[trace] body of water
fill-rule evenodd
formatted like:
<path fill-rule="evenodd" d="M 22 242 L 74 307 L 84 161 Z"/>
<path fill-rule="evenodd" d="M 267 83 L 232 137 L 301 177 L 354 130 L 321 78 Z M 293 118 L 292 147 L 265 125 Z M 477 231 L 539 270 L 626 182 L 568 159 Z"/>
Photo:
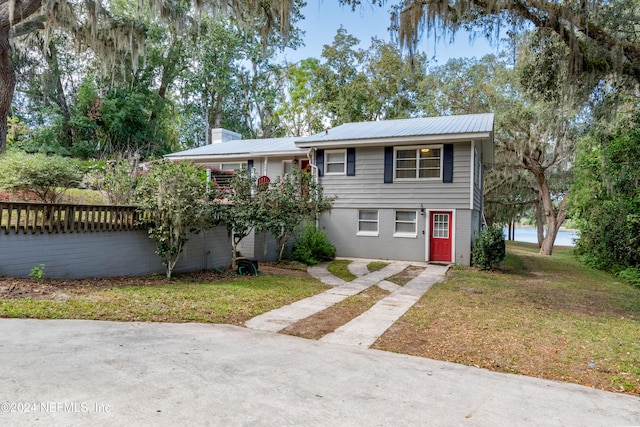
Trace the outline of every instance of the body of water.
<path fill-rule="evenodd" d="M 514 240 L 520 242 L 537 243 L 537 230 L 534 228 L 525 228 L 515 227 L 515 233 Z M 557 246 L 574 246 L 575 244 L 574 240 L 579 238 L 578 231 L 560 230 L 554 244 Z M 505 239 L 509 229 L 504 228 Z"/>

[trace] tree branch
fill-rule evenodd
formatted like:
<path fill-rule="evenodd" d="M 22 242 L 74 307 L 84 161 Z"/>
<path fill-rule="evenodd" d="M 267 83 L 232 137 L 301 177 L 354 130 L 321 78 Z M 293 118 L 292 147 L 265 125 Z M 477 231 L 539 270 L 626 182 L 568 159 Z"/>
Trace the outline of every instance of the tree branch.
<path fill-rule="evenodd" d="M 10 28 L 22 22 L 38 12 L 42 5 L 42 0 L 15 0 L 12 12 L 10 2 L 7 2 L 0 4 L 0 32 L 9 31 Z"/>
<path fill-rule="evenodd" d="M 15 38 L 23 36 L 32 33 L 32 32 L 44 29 L 44 24 L 47 18 L 43 15 L 39 15 L 25 22 L 20 23 L 12 27 L 9 34 L 9 38 Z"/>

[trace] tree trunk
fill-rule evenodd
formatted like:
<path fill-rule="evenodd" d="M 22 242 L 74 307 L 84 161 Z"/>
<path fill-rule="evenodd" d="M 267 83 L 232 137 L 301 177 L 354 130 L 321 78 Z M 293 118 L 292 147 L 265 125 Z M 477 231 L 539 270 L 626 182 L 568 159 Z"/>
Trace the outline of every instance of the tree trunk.
<path fill-rule="evenodd" d="M 6 145 L 8 126 L 8 115 L 11 107 L 16 81 L 15 75 L 11 58 L 11 47 L 9 41 L 9 27 L 0 29 L 0 154 L 6 149 Z"/>
<path fill-rule="evenodd" d="M 542 243 L 544 239 L 544 223 L 543 218 L 542 203 L 539 195 L 536 204 L 536 221 L 537 235 L 538 247 L 540 248 L 542 247 Z"/>
<path fill-rule="evenodd" d="M 547 226 L 547 232 L 540 249 L 540 254 L 545 255 L 552 255 L 554 243 L 560 226 L 566 217 L 565 208 L 567 198 L 566 194 L 556 211 L 553 205 L 550 190 L 547 184 L 543 173 L 536 173 L 536 181 L 539 187 L 540 194 Z"/>
<path fill-rule="evenodd" d="M 278 241 L 279 249 L 277 261 L 276 263 L 280 263 L 282 260 L 284 253 L 286 244 L 286 240 L 283 242 Z"/>
<path fill-rule="evenodd" d="M 40 9 L 41 5 L 41 0 L 25 0 L 13 2 L 3 2 L 0 5 L 0 154 L 6 149 L 6 140 L 8 128 L 7 120 L 10 109 L 15 88 L 16 79 L 11 58 L 11 47 L 9 41 L 9 32 L 12 27 L 26 20 Z"/>
<path fill-rule="evenodd" d="M 57 48 L 54 42 L 50 40 L 48 47 L 41 44 L 42 53 L 52 73 L 55 87 L 55 93 L 53 100 L 59 108 L 63 118 L 63 130 L 66 140 L 67 145 L 71 146 L 73 138 L 72 128 L 70 124 L 71 120 L 71 116 L 68 104 L 66 99 L 62 82 L 58 58 Z"/>

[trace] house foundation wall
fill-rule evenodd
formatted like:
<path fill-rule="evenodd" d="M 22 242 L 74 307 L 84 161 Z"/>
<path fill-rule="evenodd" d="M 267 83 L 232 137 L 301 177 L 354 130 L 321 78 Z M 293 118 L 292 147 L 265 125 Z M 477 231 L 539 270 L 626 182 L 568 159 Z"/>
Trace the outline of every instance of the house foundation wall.
<path fill-rule="evenodd" d="M 0 276 L 21 277 L 28 277 L 30 270 L 38 264 L 44 264 L 45 277 L 54 278 L 75 278 L 98 277 L 133 276 L 151 274 L 162 274 L 166 271 L 155 251 L 157 243 L 149 238 L 145 230 L 128 230 L 123 231 L 84 233 L 20 233 L 0 234 Z M 208 231 L 190 235 L 189 239 L 179 260 L 173 272 L 184 272 L 215 268 L 227 268 L 231 263 L 231 242 L 225 227 L 217 227 Z"/>
<path fill-rule="evenodd" d="M 320 227 L 325 230 L 329 239 L 336 247 L 336 255 L 342 257 L 399 260 L 424 262 L 426 258 L 426 222 L 428 218 L 417 209 L 417 232 L 415 237 L 394 237 L 395 225 L 395 209 L 378 209 L 378 236 L 368 236 L 358 235 L 358 209 L 333 208 L 329 213 L 323 214 L 320 221 Z M 453 254 L 453 262 L 463 265 L 470 265 L 470 258 L 472 229 L 471 225 L 472 210 L 455 209 L 455 254 Z"/>

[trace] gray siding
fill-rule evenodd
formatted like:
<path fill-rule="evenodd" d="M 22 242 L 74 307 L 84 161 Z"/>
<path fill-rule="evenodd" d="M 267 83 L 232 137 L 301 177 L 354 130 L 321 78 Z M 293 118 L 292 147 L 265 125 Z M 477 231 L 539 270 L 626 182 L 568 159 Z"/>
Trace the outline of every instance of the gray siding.
<path fill-rule="evenodd" d="M 378 209 L 379 229 L 378 236 L 361 236 L 357 235 L 358 209 L 340 208 L 335 208 L 329 213 L 323 214 L 320 223 L 321 228 L 325 230 L 329 239 L 336 247 L 338 257 L 345 257 L 416 261 L 426 262 L 426 249 L 427 241 L 424 232 L 427 226 L 426 222 L 430 217 L 426 214 L 417 216 L 417 237 L 413 238 L 399 237 L 394 237 L 395 217 L 395 209 Z M 455 252 L 453 262 L 463 265 L 470 265 L 471 236 L 473 232 L 472 218 L 475 212 L 468 209 L 456 209 L 455 214 L 455 223 L 454 236 Z"/>
<path fill-rule="evenodd" d="M 64 278 L 131 276 L 158 273 L 164 273 L 165 269 L 155 251 L 155 242 L 148 238 L 146 231 L 140 230 L 91 233 L 28 234 L 0 234 L 0 275 L 16 277 L 28 277 L 30 269 L 40 263 L 44 264 L 45 277 Z M 218 227 L 211 230 L 191 236 L 180 259 L 174 268 L 175 272 L 192 271 L 217 267 L 228 267 L 231 263 L 231 247 L 226 228 Z"/>
<path fill-rule="evenodd" d="M 277 259 L 279 250 L 276 239 L 270 233 L 264 232 L 255 233 L 255 231 L 251 231 L 253 232 L 242 240 L 239 246 L 239 251 L 241 256 L 255 258 L 261 262 L 268 261 L 276 261 Z M 285 252 L 290 251 L 292 247 L 294 238 L 292 238 L 286 246 Z"/>
<path fill-rule="evenodd" d="M 285 160 L 293 160 L 293 157 L 276 157 L 274 158 L 269 158 L 268 161 L 267 176 L 273 181 L 278 177 L 282 175 L 283 170 L 283 166 L 282 162 Z"/>
<path fill-rule="evenodd" d="M 387 184 L 383 183 L 384 163 L 384 147 L 356 147 L 356 176 L 334 175 L 325 175 L 319 179 L 326 195 L 337 195 L 333 208 L 420 208 L 421 204 L 427 209 L 468 209 L 470 204 L 471 157 L 470 143 L 455 143 L 454 152 L 453 183 L 445 183 L 435 180 L 424 180 L 397 182 Z"/>
<path fill-rule="evenodd" d="M 474 210 L 472 211 L 471 228 L 471 233 L 472 241 L 475 241 L 475 239 L 482 227 L 482 219 L 480 211 Z"/>
<path fill-rule="evenodd" d="M 320 225 L 327 233 L 328 238 L 336 247 L 338 257 L 346 257 L 415 261 L 425 261 L 425 239 L 422 233 L 425 228 L 425 216 L 418 215 L 418 238 L 407 238 L 393 237 L 395 224 L 395 209 L 379 209 L 379 233 L 378 237 L 370 236 L 357 236 L 358 214 L 358 209 L 334 208 L 331 212 L 322 216 Z"/>
<path fill-rule="evenodd" d="M 467 209 L 465 210 L 456 210 L 455 229 L 455 259 L 453 260 L 456 264 L 465 265 L 470 265 L 470 257 L 472 237 L 472 211 Z"/>
<path fill-rule="evenodd" d="M 475 210 L 482 211 L 483 207 L 483 191 L 484 187 L 483 182 L 484 176 L 482 164 L 481 146 L 480 142 L 476 142 L 474 152 L 474 171 L 473 202 L 473 209 Z M 479 171 L 475 172 L 477 168 Z"/>
<path fill-rule="evenodd" d="M 255 233 L 253 230 L 249 235 L 242 239 L 238 245 L 237 249 L 240 256 L 245 257 L 255 257 Z"/>

